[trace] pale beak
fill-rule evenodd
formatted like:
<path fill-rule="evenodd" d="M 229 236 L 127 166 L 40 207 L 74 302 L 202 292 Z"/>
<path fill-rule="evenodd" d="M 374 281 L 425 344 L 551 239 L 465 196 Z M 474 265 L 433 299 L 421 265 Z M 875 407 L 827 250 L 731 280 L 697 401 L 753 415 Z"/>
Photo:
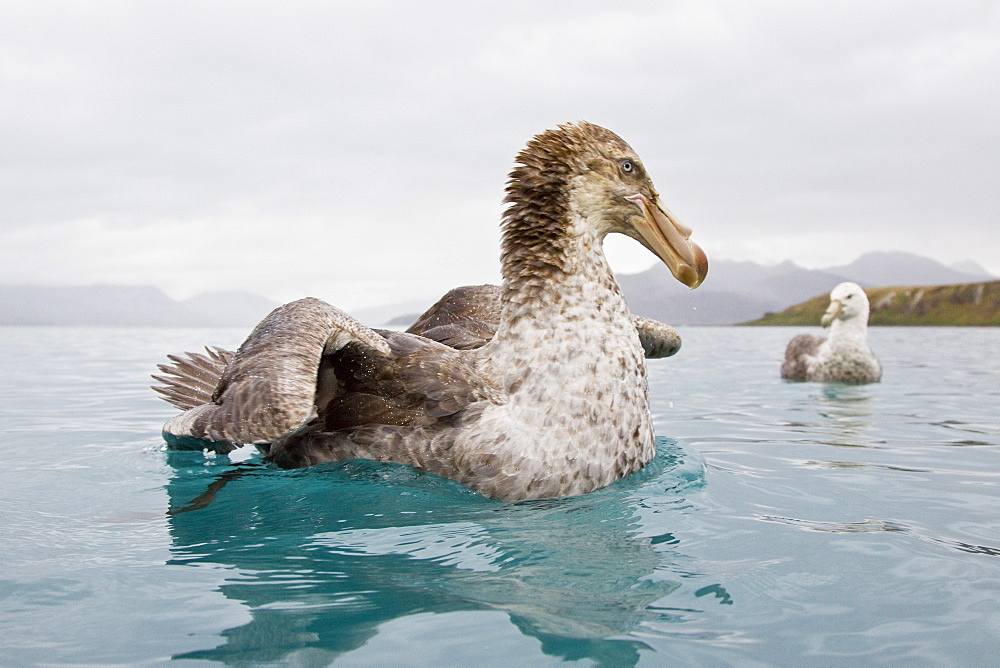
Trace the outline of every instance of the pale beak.
<path fill-rule="evenodd" d="M 677 280 L 691 288 L 697 288 L 704 280 L 708 271 L 708 260 L 703 250 L 696 244 L 689 240 L 691 230 L 678 220 L 657 200 L 653 202 L 640 193 L 624 198 L 640 207 L 643 216 L 633 216 L 633 224 L 643 244 L 663 261 Z"/>
<path fill-rule="evenodd" d="M 823 327 L 827 327 L 840 316 L 844 305 L 838 300 L 832 300 L 821 318 L 821 324 Z"/>

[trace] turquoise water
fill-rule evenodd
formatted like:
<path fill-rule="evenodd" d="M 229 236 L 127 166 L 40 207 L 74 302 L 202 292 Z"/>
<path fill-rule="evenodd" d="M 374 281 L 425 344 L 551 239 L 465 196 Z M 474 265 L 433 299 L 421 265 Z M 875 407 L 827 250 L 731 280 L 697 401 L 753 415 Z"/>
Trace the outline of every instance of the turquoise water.
<path fill-rule="evenodd" d="M 660 447 L 655 463 L 632 478 L 584 497 L 513 505 L 484 499 L 453 483 L 400 467 L 354 462 L 286 472 L 269 468 L 246 448 L 228 458 L 165 451 L 158 430 L 173 410 L 148 390 L 149 374 L 166 353 L 197 349 L 203 342 L 235 347 L 243 330 L 0 328 L 0 664 L 181 664 L 422 665 L 551 665 L 573 660 L 584 665 L 997 665 L 1000 643 L 1000 329 L 876 328 L 869 337 L 886 370 L 882 384 L 861 387 L 781 383 L 777 374 L 785 341 L 805 328 L 680 328 L 685 345 L 677 357 L 650 363 L 651 393 Z"/>

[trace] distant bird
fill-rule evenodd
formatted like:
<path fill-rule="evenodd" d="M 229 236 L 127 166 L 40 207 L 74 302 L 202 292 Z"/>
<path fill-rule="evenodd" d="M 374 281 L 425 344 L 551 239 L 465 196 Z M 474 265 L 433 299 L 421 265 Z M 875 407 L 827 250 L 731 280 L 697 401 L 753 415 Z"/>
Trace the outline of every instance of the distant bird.
<path fill-rule="evenodd" d="M 508 182 L 502 234 L 499 320 L 492 337 L 464 351 L 417 334 L 372 330 L 321 300 L 309 298 L 281 306 L 264 319 L 232 356 L 222 352 L 171 358 L 175 364 L 161 366 L 160 393 L 184 412 L 164 425 L 164 437 L 172 447 L 210 447 L 224 453 L 243 443 L 255 444 L 278 466 L 289 468 L 357 458 L 405 464 L 457 481 L 485 495 L 512 501 L 582 494 L 638 471 L 655 453 L 643 348 L 634 322 L 603 251 L 603 238 L 612 231 L 632 237 L 661 258 L 678 280 L 694 289 L 707 275 L 707 259 L 686 228 L 666 210 L 636 153 L 612 131 L 581 121 L 539 134 L 520 152 Z"/>
<path fill-rule="evenodd" d="M 869 301 L 863 289 L 853 282 L 845 282 L 837 285 L 830 293 L 830 303 L 821 320 L 822 327 L 830 326 L 830 337 L 825 339 L 806 334 L 797 335 L 788 344 L 781 370 L 782 378 L 793 381 L 840 382 L 860 384 L 879 382 L 882 375 L 881 364 L 867 344 L 867 327 L 869 315 Z"/>

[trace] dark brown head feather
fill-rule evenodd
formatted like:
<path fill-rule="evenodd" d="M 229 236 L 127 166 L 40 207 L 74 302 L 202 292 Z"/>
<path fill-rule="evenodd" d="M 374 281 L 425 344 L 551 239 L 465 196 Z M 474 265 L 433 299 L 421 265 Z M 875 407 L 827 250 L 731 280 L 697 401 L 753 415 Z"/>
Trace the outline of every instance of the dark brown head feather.
<path fill-rule="evenodd" d="M 593 160 L 604 157 L 608 146 L 631 155 L 632 149 L 620 137 L 605 128 L 583 121 L 563 125 L 535 136 L 517 156 L 517 164 L 510 174 L 504 201 L 508 204 L 502 227 L 501 258 L 502 274 L 507 281 L 517 281 L 566 271 L 563 248 L 568 222 L 568 195 L 569 181 L 573 176 L 588 171 Z"/>

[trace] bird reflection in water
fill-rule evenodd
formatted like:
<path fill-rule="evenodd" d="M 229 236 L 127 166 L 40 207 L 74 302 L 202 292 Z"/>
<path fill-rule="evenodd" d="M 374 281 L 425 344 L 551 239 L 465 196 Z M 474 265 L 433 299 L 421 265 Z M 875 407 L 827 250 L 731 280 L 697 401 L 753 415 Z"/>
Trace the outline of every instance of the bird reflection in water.
<path fill-rule="evenodd" d="M 282 661 L 308 649 L 332 659 L 366 645 L 386 622 L 428 612 L 503 611 L 521 633 L 539 640 L 544 653 L 564 659 L 590 659 L 600 664 L 633 665 L 647 646 L 636 633 L 684 621 L 699 613 L 692 602 L 733 604 L 725 588 L 680 565 L 690 560 L 678 551 L 681 541 L 657 528 L 649 512 L 685 512 L 687 496 L 704 486 L 704 463 L 676 442 L 660 439 L 658 457 L 643 471 L 604 490 L 577 497 L 510 504 L 484 498 L 453 482 L 420 473 L 408 467 L 357 460 L 298 470 L 279 470 L 253 460 L 233 465 L 225 456 L 208 463 L 201 452 L 167 452 L 175 473 L 168 485 L 172 564 L 221 564 L 239 571 L 219 588 L 226 597 L 248 606 L 251 622 L 222 632 L 223 644 L 174 658 L 214 660 L 229 663 Z M 685 605 L 671 605 L 670 598 L 690 578 L 696 585 Z"/>
<path fill-rule="evenodd" d="M 817 441 L 840 447 L 875 447 L 869 434 L 872 427 L 871 410 L 871 386 L 840 383 L 823 383 L 820 388 L 820 392 L 812 397 L 821 420 L 816 425 Z"/>

